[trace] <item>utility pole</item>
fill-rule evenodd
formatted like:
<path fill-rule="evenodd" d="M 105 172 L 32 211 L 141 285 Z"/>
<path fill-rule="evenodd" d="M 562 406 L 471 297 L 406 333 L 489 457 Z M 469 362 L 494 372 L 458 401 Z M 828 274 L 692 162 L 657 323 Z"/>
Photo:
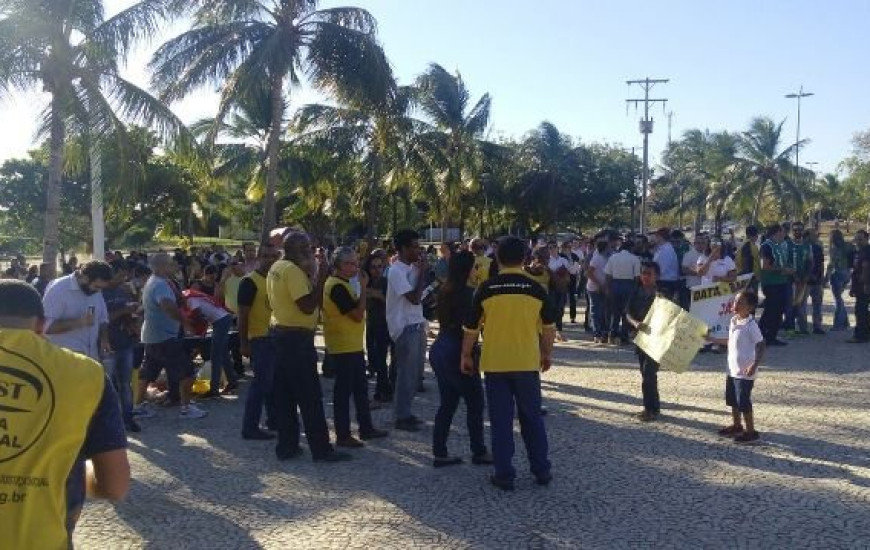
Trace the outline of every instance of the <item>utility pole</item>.
<path fill-rule="evenodd" d="M 626 81 L 629 86 L 636 84 L 641 86 L 644 91 L 644 99 L 627 99 L 626 102 L 632 104 L 636 107 L 643 102 L 644 110 L 644 115 L 639 124 L 640 132 L 644 135 L 643 150 L 643 166 L 640 223 L 640 230 L 641 234 L 645 234 L 647 219 L 646 213 L 647 205 L 647 194 L 649 179 L 649 135 L 653 130 L 653 121 L 649 115 L 649 105 L 652 103 L 662 103 L 663 108 L 668 99 L 650 99 L 649 92 L 655 84 L 670 82 L 669 79 L 651 79 L 648 77 L 641 80 L 630 80 Z"/>
<path fill-rule="evenodd" d="M 790 99 L 797 99 L 797 116 L 796 133 L 795 156 L 795 163 L 794 176 L 795 186 L 799 185 L 799 172 L 800 168 L 799 161 L 800 135 L 801 111 L 801 98 L 813 96 L 815 94 L 811 92 L 804 92 L 803 85 L 801 85 L 799 91 L 795 93 L 786 94 L 784 97 Z M 797 195 L 794 200 L 796 209 L 797 211 Z M 798 214 L 796 210 L 795 214 Z"/>
<path fill-rule="evenodd" d="M 667 114 L 668 122 L 668 146 L 670 146 L 672 142 L 672 127 L 674 112 L 670 110 Z"/>

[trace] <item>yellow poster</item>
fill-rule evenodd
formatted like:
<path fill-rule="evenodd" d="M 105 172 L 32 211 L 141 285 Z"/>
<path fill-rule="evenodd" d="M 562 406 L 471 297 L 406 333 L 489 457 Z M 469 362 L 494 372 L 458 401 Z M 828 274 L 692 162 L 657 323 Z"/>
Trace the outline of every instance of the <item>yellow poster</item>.
<path fill-rule="evenodd" d="M 708 328 L 707 323 L 693 316 L 669 300 L 657 296 L 644 321 L 644 330 L 639 331 L 634 341 L 636 345 L 660 365 L 660 368 L 677 372 L 683 372 L 689 368 L 700 347 L 704 344 Z"/>

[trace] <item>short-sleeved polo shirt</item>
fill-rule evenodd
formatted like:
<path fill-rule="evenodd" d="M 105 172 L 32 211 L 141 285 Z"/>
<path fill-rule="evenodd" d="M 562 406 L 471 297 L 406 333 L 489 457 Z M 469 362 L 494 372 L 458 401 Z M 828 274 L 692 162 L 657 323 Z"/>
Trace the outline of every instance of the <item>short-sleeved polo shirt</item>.
<path fill-rule="evenodd" d="M 502 372 L 537 371 L 540 367 L 539 326 L 553 326 L 556 315 L 547 292 L 518 268 L 503 268 L 497 276 L 484 282 L 475 294 L 472 307 L 464 324 L 465 332 L 478 334 L 485 325 L 480 366 L 482 372 Z"/>
<path fill-rule="evenodd" d="M 625 249 L 610 256 L 605 267 L 605 274 L 610 276 L 615 280 L 633 280 L 640 276 L 641 265 L 640 258 Z"/>
<path fill-rule="evenodd" d="M 309 329 L 313 330 L 316 328 L 319 314 L 317 308 L 310 314 L 303 313 L 297 305 L 297 301 L 313 293 L 313 286 L 307 274 L 294 263 L 287 260 L 278 260 L 271 268 L 267 277 L 267 292 L 270 305 L 272 309 L 271 318 L 271 323 L 278 326 Z"/>

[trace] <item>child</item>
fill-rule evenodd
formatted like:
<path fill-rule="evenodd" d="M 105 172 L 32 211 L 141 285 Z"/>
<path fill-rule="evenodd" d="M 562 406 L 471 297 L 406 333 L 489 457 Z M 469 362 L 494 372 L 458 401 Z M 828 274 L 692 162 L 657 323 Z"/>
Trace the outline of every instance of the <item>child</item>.
<path fill-rule="evenodd" d="M 758 303 L 758 296 L 752 290 L 748 289 L 737 294 L 734 301 L 735 314 L 730 321 L 729 337 L 725 339 L 709 339 L 711 342 L 728 346 L 728 374 L 726 380 L 726 404 L 732 407 L 733 424 L 718 431 L 721 436 L 734 437 L 735 443 L 749 443 L 759 440 L 759 434 L 755 430 L 751 397 L 751 393 L 759 364 L 763 357 L 765 349 L 765 342 L 760 329 L 753 316 Z M 745 425 L 741 424 L 741 415 Z"/>
<path fill-rule="evenodd" d="M 628 299 L 625 318 L 636 331 L 643 331 L 646 327 L 642 324 L 657 295 L 657 282 L 660 271 L 659 265 L 651 261 L 644 261 L 641 265 L 640 282 L 641 284 L 632 291 Z M 637 348 L 640 368 L 642 376 L 642 390 L 644 409 L 638 416 L 641 421 L 647 422 L 656 420 L 660 413 L 660 403 L 657 382 L 657 373 L 660 366 L 639 348 Z"/>

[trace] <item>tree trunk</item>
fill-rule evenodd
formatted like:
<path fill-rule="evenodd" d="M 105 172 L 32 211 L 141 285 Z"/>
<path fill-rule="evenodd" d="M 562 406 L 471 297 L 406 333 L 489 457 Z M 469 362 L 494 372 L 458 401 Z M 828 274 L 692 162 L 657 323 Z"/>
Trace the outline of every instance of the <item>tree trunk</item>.
<path fill-rule="evenodd" d="M 102 179 L 101 153 L 99 144 L 93 138 L 89 144 L 89 153 L 91 184 L 91 207 L 93 242 L 93 258 L 97 260 L 104 260 L 105 256 L 105 224 Z"/>
<path fill-rule="evenodd" d="M 764 183 L 762 183 L 758 191 L 758 195 L 754 204 L 752 218 L 753 224 L 757 225 L 759 221 L 759 215 L 764 193 L 765 187 Z"/>
<path fill-rule="evenodd" d="M 49 264 L 53 277 L 57 272 L 57 262 L 58 246 L 61 185 L 65 128 L 64 123 L 60 115 L 60 100 L 56 96 L 52 100 L 50 119 L 50 158 L 48 184 L 46 192 L 46 205 L 44 225 L 43 262 Z"/>
<path fill-rule="evenodd" d="M 267 144 L 267 168 L 261 236 L 260 240 L 263 245 L 268 242 L 270 231 L 277 225 L 276 200 L 276 193 L 278 181 L 278 169 L 280 142 L 284 110 L 283 91 L 283 74 L 274 74 L 271 79 L 270 88 L 271 112 L 272 117 Z"/>

